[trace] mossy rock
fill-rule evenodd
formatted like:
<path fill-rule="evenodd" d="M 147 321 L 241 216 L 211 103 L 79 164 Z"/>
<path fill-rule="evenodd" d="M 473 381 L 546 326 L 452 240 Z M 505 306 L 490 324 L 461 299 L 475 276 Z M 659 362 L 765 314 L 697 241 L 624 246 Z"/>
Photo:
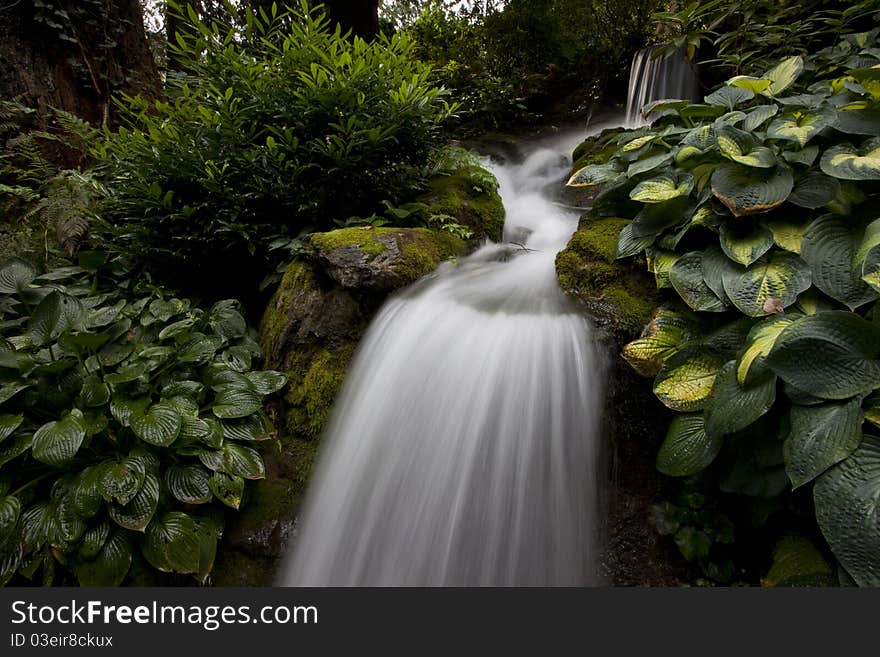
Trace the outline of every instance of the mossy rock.
<path fill-rule="evenodd" d="M 300 436 L 310 439 L 318 439 L 329 418 L 333 403 L 346 375 L 356 345 L 352 343 L 333 350 L 323 349 L 313 356 L 303 374 L 291 371 L 291 376 L 296 376 L 288 386 L 285 398 L 286 402 L 285 427 L 288 435 Z"/>
<path fill-rule="evenodd" d="M 388 292 L 408 285 L 434 270 L 440 262 L 463 255 L 467 249 L 463 241 L 447 232 L 431 230 L 426 228 L 353 227 L 310 235 L 308 242 L 312 250 L 311 256 L 325 273 L 343 288 L 350 289 Z"/>
<path fill-rule="evenodd" d="M 573 164 L 572 173 L 588 165 L 607 163 L 619 147 L 612 140 L 623 131 L 623 128 L 607 128 L 599 134 L 588 137 L 575 148 L 572 155 Z"/>
<path fill-rule="evenodd" d="M 584 304 L 598 324 L 608 329 L 620 344 L 636 337 L 647 322 L 653 310 L 660 301 L 654 281 L 643 269 L 633 262 L 619 261 L 615 259 L 617 236 L 629 220 L 618 218 L 589 218 L 585 215 L 581 220 L 579 227 L 563 250 L 557 255 L 556 262 L 557 277 L 563 290 Z"/>
<path fill-rule="evenodd" d="M 501 241 L 505 216 L 504 206 L 498 191 L 498 182 L 490 172 L 476 164 L 466 164 L 446 173 L 437 175 L 430 181 L 428 191 L 416 200 L 429 206 L 428 215 L 449 215 L 472 231 L 475 239 L 487 238 L 493 241 Z"/>

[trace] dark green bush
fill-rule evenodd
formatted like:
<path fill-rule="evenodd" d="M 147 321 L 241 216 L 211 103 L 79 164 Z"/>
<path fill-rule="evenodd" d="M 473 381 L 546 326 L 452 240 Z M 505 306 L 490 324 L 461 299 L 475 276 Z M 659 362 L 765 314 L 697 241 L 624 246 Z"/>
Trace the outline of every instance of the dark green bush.
<path fill-rule="evenodd" d="M 368 43 L 360 39 L 349 40 L 330 28 L 326 17 L 303 6 L 301 13 L 263 20 L 250 13 L 242 31 L 216 23 L 205 25 L 191 12 L 189 34 L 180 38 L 174 54 L 184 73 L 169 73 L 166 101 L 152 103 L 128 96 L 123 99 L 124 126 L 95 148 L 98 175 L 105 181 L 108 192 L 100 211 L 114 246 L 149 263 L 155 272 L 193 274 L 216 283 L 215 274 L 229 273 L 233 261 L 240 276 L 250 255 L 260 261 L 273 241 L 334 226 L 334 221 L 380 209 L 384 200 L 394 203 L 409 198 L 422 182 L 426 156 L 441 138 L 441 125 L 454 109 L 446 101 L 446 92 L 429 83 L 430 69 L 411 56 L 412 43 L 403 35 Z M 192 282 L 178 278 L 177 286 Z"/>
<path fill-rule="evenodd" d="M 283 373 L 251 370 L 260 353 L 235 302 L 222 300 L 206 311 L 158 289 L 121 278 L 104 254 L 81 253 L 80 264 L 39 274 L 30 263 L 17 258 L 0 265 L 0 533 L 0 584 L 33 580 L 47 584 L 120 585 L 134 567 L 191 575 L 203 582 L 210 573 L 223 523 L 223 506 L 238 508 L 247 480 L 264 477 L 264 465 L 253 445 L 274 435 L 272 423 L 263 411 L 263 398 L 286 384 Z"/>

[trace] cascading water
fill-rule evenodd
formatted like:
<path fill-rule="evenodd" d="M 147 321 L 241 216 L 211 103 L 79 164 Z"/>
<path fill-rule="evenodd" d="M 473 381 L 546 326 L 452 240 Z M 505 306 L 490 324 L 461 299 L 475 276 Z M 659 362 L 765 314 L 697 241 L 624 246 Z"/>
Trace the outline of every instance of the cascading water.
<path fill-rule="evenodd" d="M 558 138 L 535 146 L 521 163 L 495 166 L 506 211 L 505 244 L 487 244 L 454 266 L 450 263 L 386 303 L 366 334 L 334 410 L 297 534 L 278 583 L 297 586 L 586 585 L 597 583 L 600 475 L 598 434 L 604 360 L 592 341 L 589 321 L 570 308 L 556 282 L 554 260 L 577 226 L 577 213 L 553 202 L 552 194 L 569 168 L 573 138 Z"/>
<path fill-rule="evenodd" d="M 655 100 L 672 99 L 697 100 L 698 92 L 698 82 L 692 66 L 679 54 L 666 57 L 653 58 L 655 48 L 643 48 L 634 55 L 630 72 L 626 117 L 626 127 L 635 128 L 647 124 L 641 113 L 642 107 Z"/>

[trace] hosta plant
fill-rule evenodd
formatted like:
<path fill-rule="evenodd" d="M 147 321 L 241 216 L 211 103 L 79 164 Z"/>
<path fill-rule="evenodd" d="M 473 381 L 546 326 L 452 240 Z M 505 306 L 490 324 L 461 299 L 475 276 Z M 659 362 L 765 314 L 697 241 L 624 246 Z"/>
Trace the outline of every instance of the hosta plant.
<path fill-rule="evenodd" d="M 26 577 L 45 584 L 75 582 L 85 585 L 120 585 L 137 559 L 162 572 L 190 574 L 203 582 L 211 571 L 225 507 L 238 508 L 247 480 L 264 477 L 264 466 L 255 442 L 273 437 L 273 426 L 263 410 L 264 397 L 285 385 L 284 374 L 251 369 L 260 354 L 235 301 L 221 301 L 205 311 L 160 290 L 115 279 L 102 254 L 83 253 L 80 264 L 40 274 L 29 262 L 12 258 L 0 268 L 0 585 Z M 102 285 L 109 273 L 113 287 Z"/>
<path fill-rule="evenodd" d="M 591 214 L 630 218 L 617 243 L 620 259 L 641 255 L 668 298 L 639 338 L 625 347 L 623 356 L 643 375 L 654 377 L 654 394 L 677 414 L 656 459 L 659 470 L 672 477 L 687 477 L 709 469 L 723 492 L 764 498 L 811 487 L 819 529 L 842 567 L 858 585 L 880 585 L 880 322 L 876 302 L 880 295 L 880 51 L 871 33 L 846 36 L 846 44 L 861 44 L 817 81 L 805 86 L 799 81 L 814 64 L 799 57 L 787 58 L 761 75 L 735 77 L 697 103 L 675 99 L 655 101 L 644 109 L 653 126 L 620 134 L 618 150 L 607 163 L 590 165 L 574 173 L 570 186 L 602 185 Z M 782 541 L 782 549 L 799 541 Z"/>

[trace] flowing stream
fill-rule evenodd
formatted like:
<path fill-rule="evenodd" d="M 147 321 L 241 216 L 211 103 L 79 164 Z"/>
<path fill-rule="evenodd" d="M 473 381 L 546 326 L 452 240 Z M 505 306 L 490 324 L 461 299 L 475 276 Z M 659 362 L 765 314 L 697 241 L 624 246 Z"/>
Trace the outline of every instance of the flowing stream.
<path fill-rule="evenodd" d="M 635 128 L 647 124 L 641 113 L 643 106 L 655 100 L 670 99 L 697 100 L 699 88 L 696 75 L 690 64 L 679 54 L 664 58 L 653 58 L 654 48 L 644 48 L 634 53 L 630 73 L 626 114 L 626 127 Z"/>
<path fill-rule="evenodd" d="M 363 340 L 334 409 L 290 554 L 279 575 L 279 584 L 299 586 L 586 585 L 598 583 L 601 476 L 599 423 L 603 392 L 604 358 L 592 339 L 590 323 L 570 306 L 557 284 L 553 260 L 576 228 L 578 213 L 555 200 L 571 164 L 569 153 L 586 132 L 582 131 L 528 144 L 520 162 L 493 165 L 507 213 L 504 244 L 488 243 L 456 265 L 445 263 L 434 273 L 389 300 L 379 312 Z"/>

